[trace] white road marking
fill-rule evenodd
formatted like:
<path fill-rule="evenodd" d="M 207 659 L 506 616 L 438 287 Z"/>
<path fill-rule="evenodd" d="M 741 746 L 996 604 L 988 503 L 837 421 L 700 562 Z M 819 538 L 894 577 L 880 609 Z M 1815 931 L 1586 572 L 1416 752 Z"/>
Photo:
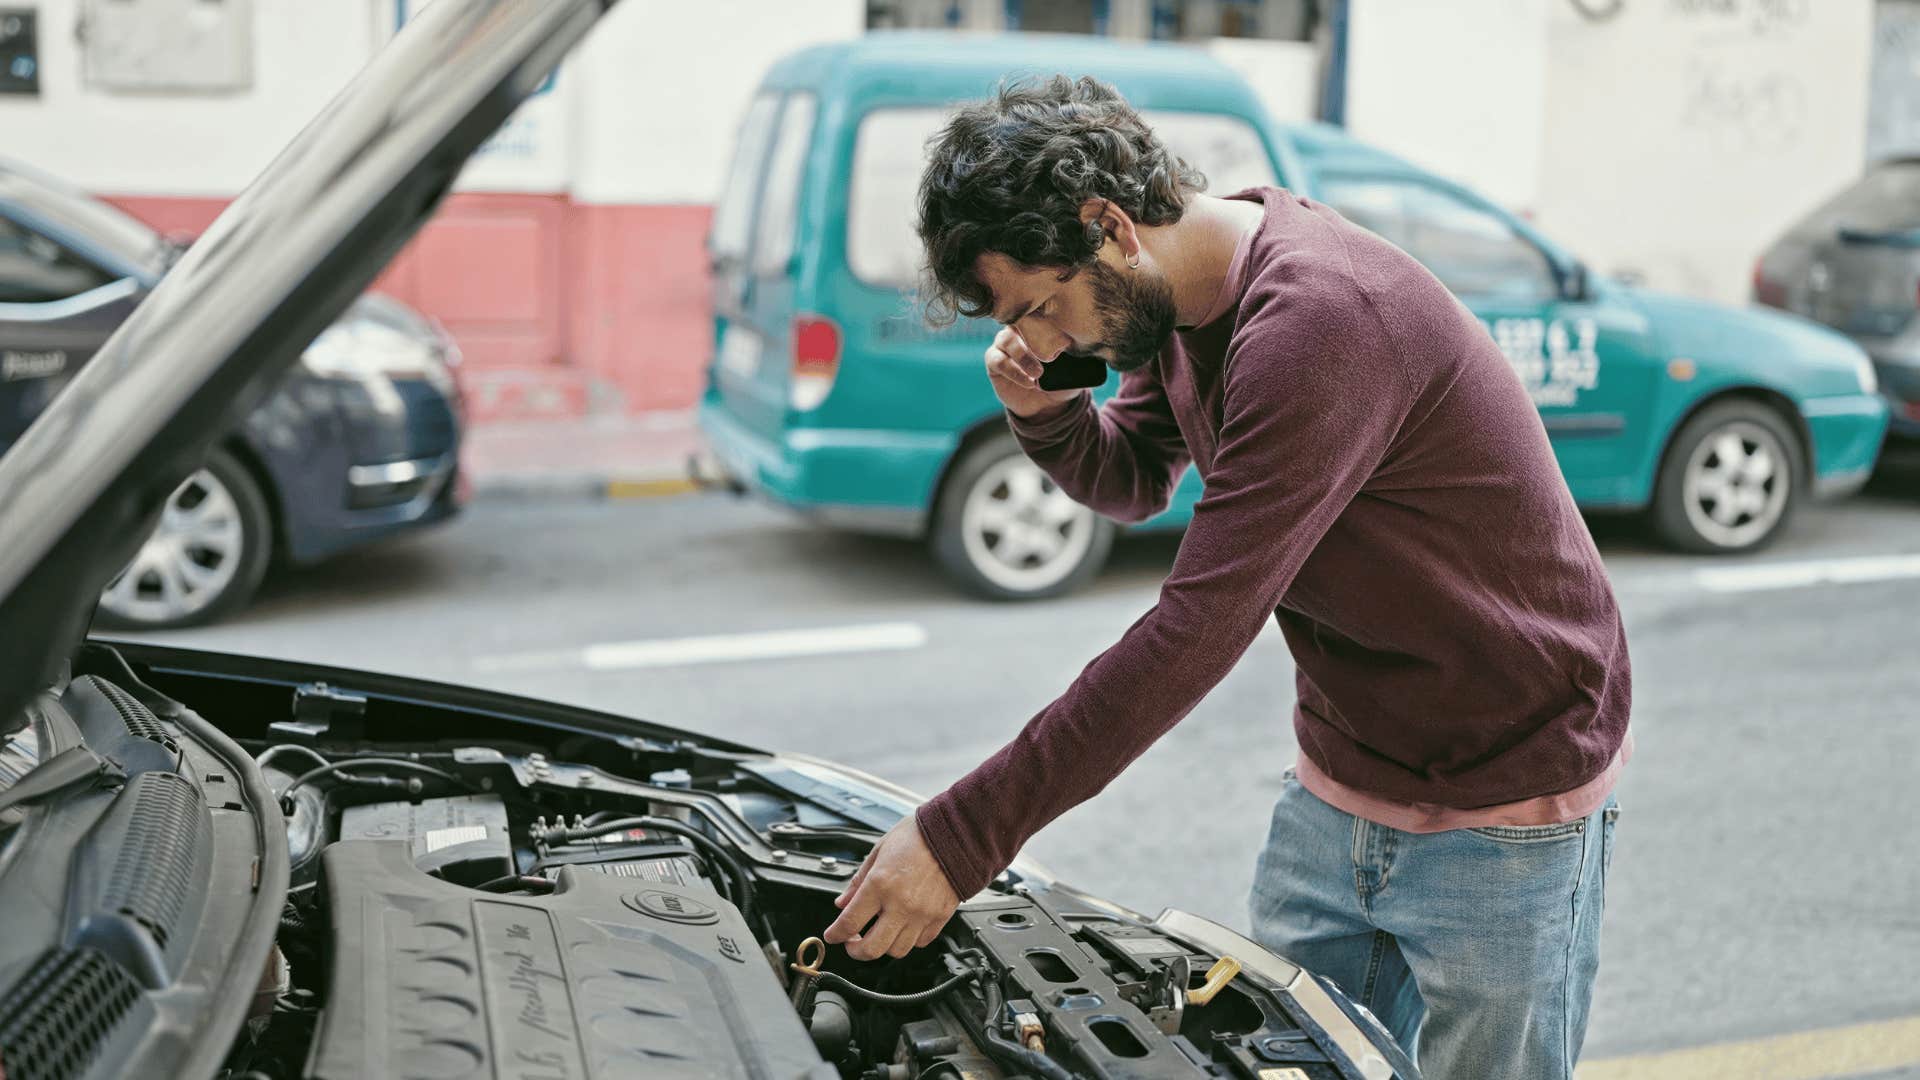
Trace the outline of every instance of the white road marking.
<path fill-rule="evenodd" d="M 1691 575 L 1696 588 L 1715 593 L 1732 593 L 1799 588 L 1823 585 L 1867 583 L 1920 577 L 1920 554 L 1898 554 L 1772 562 L 1698 569 Z"/>
<path fill-rule="evenodd" d="M 599 671 L 668 667 L 854 653 L 913 650 L 923 647 L 929 639 L 925 628 L 915 622 L 886 623 L 591 644 L 581 648 L 521 653 L 476 658 L 475 668 L 494 670 L 526 670 L 573 667 Z"/>

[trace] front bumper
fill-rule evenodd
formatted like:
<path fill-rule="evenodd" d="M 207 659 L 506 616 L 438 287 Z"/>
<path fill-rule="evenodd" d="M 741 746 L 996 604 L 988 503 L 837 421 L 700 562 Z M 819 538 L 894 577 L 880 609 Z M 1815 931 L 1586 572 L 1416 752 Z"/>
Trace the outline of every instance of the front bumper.
<path fill-rule="evenodd" d="M 460 510 L 469 491 L 460 468 L 461 425 L 456 407 L 445 387 L 423 380 L 350 380 L 313 378 L 293 380 L 271 403 L 248 418 L 246 437 L 274 481 L 283 554 L 293 564 L 310 563 L 405 530 L 450 518 Z"/>
<path fill-rule="evenodd" d="M 1890 409 L 1886 400 L 1879 395 L 1854 394 L 1806 399 L 1800 405 L 1812 438 L 1813 464 L 1813 493 L 1818 498 L 1835 498 L 1856 492 L 1867 482 L 1878 459 L 1888 427 Z"/>
<path fill-rule="evenodd" d="M 815 520 L 856 531 L 908 536 L 924 533 L 938 480 L 958 441 L 952 433 L 929 433 L 880 429 L 786 428 L 773 440 L 747 428 L 711 397 L 700 405 L 698 420 L 708 452 L 729 483 Z"/>

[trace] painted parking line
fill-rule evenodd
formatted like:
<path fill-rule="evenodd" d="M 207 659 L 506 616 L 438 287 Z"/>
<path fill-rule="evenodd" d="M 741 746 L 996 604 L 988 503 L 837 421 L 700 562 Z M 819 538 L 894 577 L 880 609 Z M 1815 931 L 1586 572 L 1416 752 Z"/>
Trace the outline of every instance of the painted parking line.
<path fill-rule="evenodd" d="M 924 646 L 929 638 L 925 629 L 917 623 L 898 622 L 591 644 L 580 648 L 519 653 L 476 658 L 474 667 L 484 670 L 534 670 L 558 668 L 581 668 L 598 671 L 625 670 L 845 654 L 913 650 Z"/>
<path fill-rule="evenodd" d="M 1692 577 L 1698 588 L 1715 593 L 1732 593 L 1800 588 L 1824 585 L 1868 583 L 1920 577 L 1920 554 L 1895 554 L 1757 563 L 1735 566 L 1705 568 L 1694 571 Z"/>
<path fill-rule="evenodd" d="M 676 477 L 649 479 L 617 479 L 606 481 L 605 496 L 610 499 L 630 499 L 653 498 L 686 494 L 699 490 L 698 484 L 690 478 Z"/>
<path fill-rule="evenodd" d="M 1575 1080 L 1839 1080 L 1920 1065 L 1920 1017 L 1845 1026 L 1673 1051 L 1598 1060 L 1579 1066 Z"/>

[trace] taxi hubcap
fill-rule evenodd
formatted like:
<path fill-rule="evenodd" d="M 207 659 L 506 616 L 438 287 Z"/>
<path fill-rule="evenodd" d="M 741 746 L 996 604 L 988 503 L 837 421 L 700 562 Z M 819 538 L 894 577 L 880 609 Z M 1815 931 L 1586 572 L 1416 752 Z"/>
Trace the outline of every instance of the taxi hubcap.
<path fill-rule="evenodd" d="M 104 608 L 116 615 L 132 621 L 155 622 L 187 617 L 211 605 L 232 582 L 238 571 L 244 540 L 239 511 L 230 491 L 210 471 L 202 469 L 191 476 L 168 498 L 159 524 L 126 568 L 111 582 L 101 599 Z"/>
<path fill-rule="evenodd" d="M 1084 558 L 1091 544 L 1094 524 L 1092 512 L 1076 503 L 1025 457 L 1016 455 L 1003 459 L 986 470 L 968 492 L 962 515 L 963 538 L 970 561 L 987 579 L 1005 589 L 1022 592 L 1046 588 L 1066 578 Z"/>
<path fill-rule="evenodd" d="M 1683 492 L 1688 520 L 1701 536 L 1722 547 L 1742 547 L 1755 542 L 1772 530 L 1784 512 L 1792 480 L 1784 447 L 1770 430 L 1749 421 L 1735 421 L 1716 430 L 1694 448 L 1684 475 Z"/>

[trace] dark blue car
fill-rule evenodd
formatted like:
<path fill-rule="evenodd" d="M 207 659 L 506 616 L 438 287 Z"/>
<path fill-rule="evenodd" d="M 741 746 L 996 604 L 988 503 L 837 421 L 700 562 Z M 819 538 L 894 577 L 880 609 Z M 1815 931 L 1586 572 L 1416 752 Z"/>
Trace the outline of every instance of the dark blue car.
<path fill-rule="evenodd" d="M 456 380 L 457 348 L 434 323 L 394 300 L 368 293 L 315 339 L 274 395 L 225 437 L 205 465 L 174 492 L 154 533 L 101 597 L 100 621 L 130 628 L 170 628 L 206 622 L 244 606 L 273 563 L 307 564 L 364 542 L 453 515 L 465 497 L 457 466 L 462 408 Z M 121 211 L 36 172 L 0 160 L 0 453 L 5 450 L 154 287 L 182 248 Z"/>

